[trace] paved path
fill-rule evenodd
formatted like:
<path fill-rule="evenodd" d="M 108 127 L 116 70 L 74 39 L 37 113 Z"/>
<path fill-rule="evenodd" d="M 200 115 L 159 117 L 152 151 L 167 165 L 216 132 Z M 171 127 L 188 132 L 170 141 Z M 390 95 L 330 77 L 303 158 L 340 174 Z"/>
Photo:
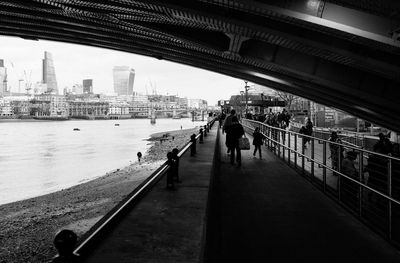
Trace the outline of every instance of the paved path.
<path fill-rule="evenodd" d="M 400 262 L 400 253 L 380 237 L 370 230 L 290 168 L 281 160 L 263 148 L 263 159 L 252 158 L 252 151 L 243 151 L 241 168 L 230 164 L 224 143 L 225 138 L 221 137 L 220 143 L 221 151 L 221 157 L 218 177 L 216 181 L 215 204 L 209 226 L 213 229 L 208 239 L 209 249 L 208 262 L 364 262 Z"/>
<path fill-rule="evenodd" d="M 180 158 L 180 178 L 183 182 L 178 185 L 176 191 L 166 190 L 166 178 L 161 179 L 132 211 L 131 210 L 101 243 L 85 262 L 101 263 L 120 262 L 183 262 L 187 263 L 198 262 L 202 254 L 202 243 L 210 178 L 212 168 L 217 131 L 217 124 L 215 124 L 210 134 L 204 140 L 204 144 L 197 144 L 197 153 L 195 157 L 190 157 L 190 149 Z"/>

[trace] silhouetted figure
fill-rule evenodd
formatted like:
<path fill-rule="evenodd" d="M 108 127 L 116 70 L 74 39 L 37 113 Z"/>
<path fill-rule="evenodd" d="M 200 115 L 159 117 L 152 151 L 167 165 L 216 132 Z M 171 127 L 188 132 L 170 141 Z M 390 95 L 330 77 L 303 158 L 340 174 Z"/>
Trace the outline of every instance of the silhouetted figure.
<path fill-rule="evenodd" d="M 391 142 L 383 133 L 379 133 L 379 141 L 373 146 L 373 150 L 378 153 L 385 154 L 387 155 L 392 153 L 393 149 L 393 146 Z"/>
<path fill-rule="evenodd" d="M 138 161 L 140 162 L 142 157 L 142 153 L 140 152 L 137 153 Z"/>
<path fill-rule="evenodd" d="M 199 133 L 200 131 L 199 143 L 203 143 L 203 139 L 204 133 L 203 132 L 203 128 L 200 128 Z"/>
<path fill-rule="evenodd" d="M 174 190 L 175 189 L 174 182 L 174 173 L 176 168 L 176 164 L 174 158 L 173 160 L 173 156 L 172 152 L 168 152 L 167 155 L 167 163 L 169 166 L 169 168 L 167 172 L 167 186 L 166 188 L 170 190 Z"/>
<path fill-rule="evenodd" d="M 192 134 L 190 138 L 192 139 L 190 141 L 192 142 L 191 147 L 191 156 L 194 156 L 196 153 L 196 135 L 194 134 Z"/>
<path fill-rule="evenodd" d="M 172 156 L 173 160 L 175 160 L 174 172 L 173 173 L 174 181 L 180 183 L 181 181 L 179 177 L 179 155 L 178 157 L 179 150 L 176 148 L 175 147 L 172 151 Z"/>
<path fill-rule="evenodd" d="M 330 150 L 331 164 L 331 165 L 334 170 L 338 170 L 339 160 L 343 160 L 343 151 L 344 149 L 339 145 L 331 143 L 329 143 Z M 338 143 L 342 143 L 342 142 L 335 131 L 332 131 L 330 138 L 328 140 L 332 142 Z"/>
<path fill-rule="evenodd" d="M 230 151 L 230 147 L 228 145 L 228 134 L 230 130 L 230 128 L 232 124 L 232 118 L 235 117 L 235 110 L 231 110 L 231 114 L 227 117 L 225 119 L 222 131 L 222 133 L 226 133 L 226 141 L 225 143 L 228 149 L 227 152 L 229 155 Z"/>
<path fill-rule="evenodd" d="M 230 163 L 234 165 L 235 155 L 235 149 L 236 151 L 236 161 L 239 167 L 240 165 L 241 167 L 241 151 L 239 147 L 239 138 L 243 136 L 244 134 L 244 130 L 242 125 L 238 122 L 238 119 L 235 115 L 232 119 L 232 123 L 230 127 L 226 136 L 226 139 L 228 147 L 231 153 L 230 159 Z"/>
<path fill-rule="evenodd" d="M 54 245 L 58 251 L 58 255 L 54 258 L 53 257 L 52 263 L 76 263 L 81 262 L 81 260 L 80 256 L 74 253 L 73 252 L 77 242 L 77 236 L 73 231 L 69 230 L 61 230 L 61 231 L 57 233 L 54 239 Z"/>
<path fill-rule="evenodd" d="M 260 133 L 260 128 L 258 127 L 256 127 L 254 132 L 253 135 L 253 144 L 255 147 L 253 154 L 253 156 L 255 156 L 258 149 L 259 153 L 259 157 L 260 159 L 262 158 L 261 147 L 262 143 L 263 145 L 263 141 L 264 137 L 263 134 Z"/>

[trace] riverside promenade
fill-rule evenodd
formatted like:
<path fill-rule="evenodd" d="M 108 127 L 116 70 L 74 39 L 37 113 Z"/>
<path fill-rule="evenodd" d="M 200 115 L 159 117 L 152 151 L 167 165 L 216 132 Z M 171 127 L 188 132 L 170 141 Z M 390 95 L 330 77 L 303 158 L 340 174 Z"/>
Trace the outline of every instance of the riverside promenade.
<path fill-rule="evenodd" d="M 175 191 L 167 191 L 165 178 L 161 179 L 136 207 L 125 216 L 101 242 L 84 262 L 364 262 L 400 262 L 400 252 L 368 228 L 278 158 L 263 147 L 263 159 L 253 158 L 252 151 L 242 151 L 242 166 L 231 165 L 224 145 L 225 139 L 215 125 L 203 143 L 197 146 L 197 155 L 191 158 L 188 153 L 182 156 L 180 163 L 180 175 L 182 182 Z"/>
<path fill-rule="evenodd" d="M 197 153 L 194 157 L 190 156 L 190 148 L 180 159 L 179 176 L 182 182 L 178 184 L 175 182 L 176 190 L 167 190 L 165 175 L 130 212 L 119 222 L 101 242 L 84 262 L 102 263 L 119 262 L 199 262 L 203 254 L 204 232 L 206 220 L 206 211 L 210 180 L 217 137 L 217 123 L 213 127 L 204 139 L 204 144 L 197 143 Z"/>

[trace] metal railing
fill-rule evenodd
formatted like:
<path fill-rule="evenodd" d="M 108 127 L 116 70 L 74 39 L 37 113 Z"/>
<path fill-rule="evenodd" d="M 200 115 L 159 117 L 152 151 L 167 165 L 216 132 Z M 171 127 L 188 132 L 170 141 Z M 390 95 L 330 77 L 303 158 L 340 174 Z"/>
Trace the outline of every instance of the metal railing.
<path fill-rule="evenodd" d="M 308 136 L 300 133 L 270 126 L 260 122 L 246 119 L 241 119 L 243 126 L 249 133 L 258 126 L 266 138 L 265 144 L 268 148 L 292 167 L 299 171 L 307 178 L 320 187 L 322 191 L 335 198 L 364 222 L 396 245 L 400 245 L 400 159 L 395 157 L 366 150 L 352 143 L 338 143 L 330 141 L 323 137 Z M 354 156 L 353 160 L 346 156 Z"/>
<path fill-rule="evenodd" d="M 158 169 L 147 178 L 137 187 L 119 204 L 115 207 L 95 225 L 94 230 L 80 241 L 78 246 L 74 249 L 73 253 L 86 257 L 88 254 L 98 242 L 112 226 L 120 219 L 141 200 L 144 195 L 163 177 L 170 168 L 166 160 Z M 180 150 L 177 157 L 180 157 L 194 144 L 190 141 L 184 146 Z M 211 119 L 204 128 L 211 129 L 216 119 L 216 118 Z M 195 136 L 197 142 L 202 135 L 201 132 Z"/>
<path fill-rule="evenodd" d="M 356 146 L 361 148 L 365 148 L 365 143 L 366 138 L 365 134 L 360 133 L 352 131 L 340 130 L 333 129 L 327 128 L 314 127 L 313 130 L 313 137 L 314 137 L 327 140 L 331 135 L 331 131 L 336 131 L 339 137 L 342 141 L 343 143 L 348 144 L 351 146 Z M 292 122 L 291 123 L 291 130 L 297 132 L 299 131 L 302 125 L 303 124 Z"/>

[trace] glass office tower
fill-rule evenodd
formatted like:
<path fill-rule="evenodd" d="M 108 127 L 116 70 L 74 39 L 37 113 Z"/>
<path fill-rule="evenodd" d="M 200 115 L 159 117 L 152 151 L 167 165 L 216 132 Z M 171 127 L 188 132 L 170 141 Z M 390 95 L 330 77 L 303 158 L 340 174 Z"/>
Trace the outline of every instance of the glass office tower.
<path fill-rule="evenodd" d="M 113 68 L 114 88 L 114 92 L 118 94 L 119 95 L 133 95 L 133 88 L 135 73 L 134 69 L 131 69 L 127 66 L 116 66 Z"/>
<path fill-rule="evenodd" d="M 56 77 L 55 69 L 52 56 L 50 52 L 45 51 L 43 62 L 43 78 L 42 83 L 47 85 L 46 91 L 47 93 L 58 94 L 58 89 Z"/>

